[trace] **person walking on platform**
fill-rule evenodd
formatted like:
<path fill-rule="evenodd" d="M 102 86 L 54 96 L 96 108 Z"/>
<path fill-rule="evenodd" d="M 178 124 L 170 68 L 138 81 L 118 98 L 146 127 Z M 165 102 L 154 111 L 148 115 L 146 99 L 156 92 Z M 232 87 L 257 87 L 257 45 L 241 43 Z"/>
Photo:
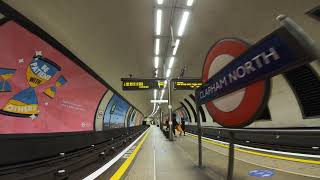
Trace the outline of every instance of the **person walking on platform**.
<path fill-rule="evenodd" d="M 172 132 L 175 137 L 176 135 L 175 130 L 178 124 L 176 120 L 176 115 L 177 114 L 173 113 L 172 118 Z"/>
<path fill-rule="evenodd" d="M 166 126 L 166 130 L 169 130 L 169 122 L 168 118 L 165 122 Z"/>
<path fill-rule="evenodd" d="M 181 123 L 178 123 L 177 128 L 176 128 L 179 133 L 180 137 L 182 135 L 183 131 L 181 125 Z"/>
<path fill-rule="evenodd" d="M 181 120 L 181 128 L 184 134 L 185 137 L 185 119 L 183 117 Z"/>

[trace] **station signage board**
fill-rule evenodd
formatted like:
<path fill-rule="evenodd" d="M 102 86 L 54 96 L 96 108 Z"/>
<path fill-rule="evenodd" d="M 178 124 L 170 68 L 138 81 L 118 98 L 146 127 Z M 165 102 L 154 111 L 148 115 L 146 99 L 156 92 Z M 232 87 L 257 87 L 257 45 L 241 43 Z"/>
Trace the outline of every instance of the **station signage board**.
<path fill-rule="evenodd" d="M 198 88 L 202 85 L 202 81 L 199 79 L 172 79 L 173 85 L 173 89 L 176 90 L 194 90 Z"/>
<path fill-rule="evenodd" d="M 284 27 L 281 27 L 276 30 L 252 46 L 241 55 L 228 64 L 213 76 L 202 86 L 196 90 L 196 95 L 197 103 L 203 104 L 240 89 L 260 80 L 269 78 L 276 75 L 302 65 L 317 59 L 315 53 L 310 51 L 309 47 L 306 47 L 304 42 L 294 36 Z"/>
<path fill-rule="evenodd" d="M 249 85 L 244 88 L 235 92 L 206 103 L 205 105 L 208 112 L 215 121 L 219 124 L 225 127 L 237 127 L 244 126 L 250 123 L 265 106 L 270 93 L 270 80 L 268 79 L 266 80 L 261 80 Z M 217 73 L 227 65 L 233 61 L 238 57 L 249 49 L 250 45 L 246 42 L 237 38 L 227 38 L 217 42 L 210 50 L 205 60 L 202 77 L 204 82 L 205 82 Z"/>
<path fill-rule="evenodd" d="M 163 89 L 165 86 L 165 79 L 146 79 L 128 78 L 121 78 L 122 84 L 122 89 L 125 90 L 141 90 L 158 89 Z"/>

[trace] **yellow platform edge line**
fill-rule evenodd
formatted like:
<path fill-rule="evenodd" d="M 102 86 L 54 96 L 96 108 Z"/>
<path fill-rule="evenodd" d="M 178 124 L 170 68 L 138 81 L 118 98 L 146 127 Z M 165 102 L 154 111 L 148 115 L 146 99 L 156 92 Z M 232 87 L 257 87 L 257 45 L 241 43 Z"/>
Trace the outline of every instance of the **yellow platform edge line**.
<path fill-rule="evenodd" d="M 297 162 L 304 163 L 320 165 L 320 161 L 315 160 L 311 160 L 296 158 L 281 156 L 277 155 L 267 154 L 259 152 L 249 151 L 251 150 L 246 150 L 238 148 L 235 148 L 235 150 L 241 152 L 249 154 L 251 154 L 259 156 L 267 157 L 271 158 L 284 160 Z M 213 140 L 202 139 L 202 141 L 219 146 L 225 148 L 229 148 L 229 145 L 226 145 L 212 141 Z M 194 138 L 195 138 L 198 136 L 188 133 L 188 135 Z"/>
<path fill-rule="evenodd" d="M 135 157 L 139 151 L 141 147 L 144 142 L 150 131 L 150 128 L 146 134 L 145 134 L 143 138 L 134 150 L 126 160 L 115 173 L 110 179 L 111 180 L 117 180 L 121 179 L 121 178 L 129 167 Z"/>

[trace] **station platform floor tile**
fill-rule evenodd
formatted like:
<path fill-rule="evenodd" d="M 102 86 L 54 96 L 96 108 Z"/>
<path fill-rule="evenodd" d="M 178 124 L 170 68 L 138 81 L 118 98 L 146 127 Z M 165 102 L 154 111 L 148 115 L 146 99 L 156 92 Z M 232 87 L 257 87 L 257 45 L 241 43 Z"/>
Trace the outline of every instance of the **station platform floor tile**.
<path fill-rule="evenodd" d="M 213 144 L 203 140 L 203 168 L 198 168 L 198 148 L 197 139 L 191 135 L 174 137 L 174 141 L 169 141 L 163 134 L 159 128 L 155 126 L 151 126 L 148 134 L 146 138 L 134 160 L 121 179 L 130 180 L 169 180 L 173 179 L 194 180 L 208 180 L 206 179 L 222 180 L 226 180 L 228 162 L 227 149 Z M 283 180 L 285 179 L 296 180 L 308 180 L 319 179 L 317 168 L 320 169 L 320 165 L 301 164 L 279 160 L 256 156 L 239 152 L 235 152 L 234 170 L 233 179 L 238 180 L 249 179 L 247 180 L 261 179 L 249 175 L 249 172 L 256 170 L 268 170 L 273 172 L 273 175 L 267 179 Z M 112 173 L 119 167 L 124 160 L 123 160 L 114 166 Z M 109 170 L 109 176 L 104 176 L 104 180 L 112 174 Z"/>

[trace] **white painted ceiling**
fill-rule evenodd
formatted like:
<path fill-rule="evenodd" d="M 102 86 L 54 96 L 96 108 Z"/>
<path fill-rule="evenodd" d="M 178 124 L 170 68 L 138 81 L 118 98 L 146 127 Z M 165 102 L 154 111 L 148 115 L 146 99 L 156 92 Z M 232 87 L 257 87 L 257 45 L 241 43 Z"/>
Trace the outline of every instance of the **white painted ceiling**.
<path fill-rule="evenodd" d="M 116 90 L 146 115 L 151 113 L 153 105 L 149 103 L 153 96 L 153 91 L 126 92 L 122 91 L 120 78 L 133 73 L 133 77 L 152 77 L 154 46 L 154 26 L 155 22 L 154 13 L 156 5 L 156 0 L 24 0 L 6 0 L 6 2 L 23 14 L 55 38 L 75 54 L 105 80 Z M 285 14 L 292 18 L 307 31 L 320 47 L 320 22 L 306 15 L 305 12 L 320 4 L 320 0 L 208 0 L 194 0 L 194 2 L 184 35 L 179 47 L 172 77 L 178 76 L 183 66 L 187 66 L 185 77 L 200 77 L 202 72 L 202 65 L 207 52 L 211 45 L 218 40 L 225 37 L 238 37 L 253 43 L 280 25 L 275 19 L 278 14 Z M 168 54 L 168 42 L 170 13 L 174 10 L 173 19 L 174 32 L 181 18 L 182 9 L 185 5 L 186 0 L 165 0 L 162 6 L 164 10 L 163 23 L 163 43 L 161 43 L 161 55 L 163 60 Z M 190 91 L 173 92 L 174 109 L 178 107 L 180 102 Z"/>

